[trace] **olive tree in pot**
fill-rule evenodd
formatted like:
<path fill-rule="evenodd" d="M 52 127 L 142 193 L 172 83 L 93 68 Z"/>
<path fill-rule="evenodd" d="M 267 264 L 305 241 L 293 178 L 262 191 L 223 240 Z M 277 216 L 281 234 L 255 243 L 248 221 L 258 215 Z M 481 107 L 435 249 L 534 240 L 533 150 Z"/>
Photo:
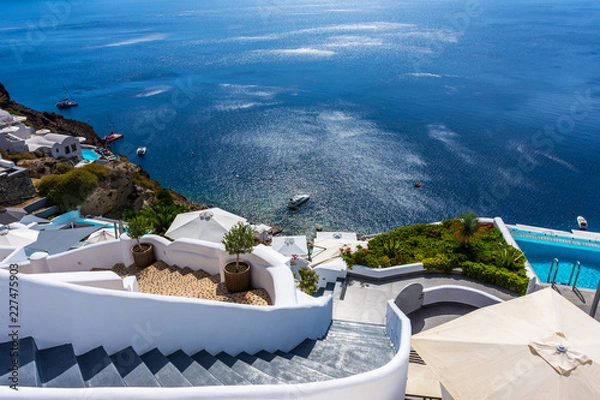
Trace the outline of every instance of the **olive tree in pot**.
<path fill-rule="evenodd" d="M 155 262 L 155 258 L 152 245 L 147 243 L 141 244 L 140 239 L 150 228 L 150 223 L 143 215 L 138 215 L 128 221 L 128 234 L 132 239 L 136 239 L 137 245 L 133 246 L 131 249 L 135 264 L 139 268 L 145 268 L 154 263 Z"/>
<path fill-rule="evenodd" d="M 236 255 L 236 260 L 225 265 L 224 269 L 225 283 L 228 292 L 233 293 L 249 290 L 251 281 L 250 270 L 250 266 L 247 262 L 240 261 L 240 254 L 251 253 L 254 245 L 254 237 L 251 227 L 239 221 L 235 226 L 230 229 L 224 236 L 222 241 L 227 252 L 231 255 Z"/>

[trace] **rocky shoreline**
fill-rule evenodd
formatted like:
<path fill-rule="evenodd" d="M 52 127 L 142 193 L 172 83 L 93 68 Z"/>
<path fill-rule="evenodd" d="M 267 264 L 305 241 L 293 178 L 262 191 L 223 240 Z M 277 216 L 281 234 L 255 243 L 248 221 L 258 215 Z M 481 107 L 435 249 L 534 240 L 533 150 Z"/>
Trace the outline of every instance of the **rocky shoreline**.
<path fill-rule="evenodd" d="M 149 174 L 138 165 L 131 162 L 122 155 L 120 161 L 112 161 L 106 165 L 110 170 L 109 176 L 101 181 L 98 187 L 91 194 L 82 206 L 81 210 L 82 214 L 99 215 L 116 218 L 120 218 L 124 209 L 133 209 L 138 211 L 145 205 L 153 203 L 158 192 L 166 189 L 172 194 L 175 202 L 191 211 L 207 208 L 207 205 L 190 201 L 184 196 L 170 189 L 165 188 L 158 182 L 152 179 Z M 42 129 L 48 129 L 53 132 L 76 137 L 84 137 L 86 145 L 103 146 L 103 142 L 91 126 L 84 122 L 65 118 L 61 115 L 51 112 L 42 112 L 31 109 L 12 100 L 4 85 L 0 82 L 0 108 L 13 114 L 23 116 L 27 118 L 26 124 L 37 130 Z M 27 168 L 30 176 L 34 181 L 50 174 L 56 173 L 58 165 L 64 162 L 50 157 L 40 157 L 31 159 L 23 159 L 16 162 L 19 167 Z"/>

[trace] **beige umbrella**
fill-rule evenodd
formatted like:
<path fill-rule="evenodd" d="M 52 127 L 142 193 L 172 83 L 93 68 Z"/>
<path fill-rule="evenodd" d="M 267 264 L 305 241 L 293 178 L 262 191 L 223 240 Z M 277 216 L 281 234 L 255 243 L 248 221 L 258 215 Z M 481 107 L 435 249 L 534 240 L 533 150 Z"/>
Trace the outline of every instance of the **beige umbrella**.
<path fill-rule="evenodd" d="M 600 399 L 600 323 L 589 316 L 549 287 L 535 293 L 474 311 L 466 315 L 413 336 L 412 346 L 431 368 L 434 374 L 454 399 L 479 399 Z"/>
<path fill-rule="evenodd" d="M 17 225 L 13 225 L 9 226 L 0 226 L 0 246 L 19 247 L 23 247 L 35 242 L 38 238 L 39 232 L 25 227 L 21 227 Z"/>
<path fill-rule="evenodd" d="M 212 208 L 204 210 L 178 214 L 173 222 L 165 234 L 168 237 L 172 239 L 185 238 L 205 240 L 220 243 L 225 233 L 226 233 L 239 222 L 246 223 L 246 219 L 218 208 Z"/>
<path fill-rule="evenodd" d="M 115 233 L 115 229 L 111 228 L 105 228 L 97 231 L 89 235 L 88 239 L 84 240 L 86 244 L 93 244 L 110 240 L 115 240 L 116 238 Z"/>

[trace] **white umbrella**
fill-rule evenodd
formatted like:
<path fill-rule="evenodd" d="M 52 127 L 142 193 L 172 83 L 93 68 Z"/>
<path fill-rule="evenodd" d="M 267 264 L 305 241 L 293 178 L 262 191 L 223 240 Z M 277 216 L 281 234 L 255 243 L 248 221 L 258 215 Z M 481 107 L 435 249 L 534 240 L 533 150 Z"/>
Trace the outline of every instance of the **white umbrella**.
<path fill-rule="evenodd" d="M 288 256 L 295 254 L 300 255 L 304 255 L 308 253 L 307 243 L 306 236 L 292 236 L 288 237 L 274 237 L 272 243 L 273 249 L 281 254 Z"/>
<path fill-rule="evenodd" d="M 105 228 L 97 231 L 89 235 L 88 239 L 84 240 L 86 244 L 92 244 L 116 239 L 115 234 L 115 229 L 111 228 Z"/>
<path fill-rule="evenodd" d="M 165 234 L 167 236 L 173 239 L 183 238 L 198 239 L 220 243 L 224 235 L 228 231 L 239 222 L 246 223 L 246 219 L 218 208 L 211 208 L 205 210 L 190 212 L 177 215 L 175 219 Z"/>
<path fill-rule="evenodd" d="M 2 226 L 0 229 L 0 245 L 4 246 L 17 247 L 23 247 L 35 242 L 38 238 L 39 232 L 31 229 L 19 227 L 14 229 L 12 229 L 6 226 Z"/>
<path fill-rule="evenodd" d="M 426 362 L 436 377 L 454 399 L 600 399 L 600 323 L 589 316 L 552 289 L 548 288 L 523 297 L 480 309 L 446 323 L 412 336 L 412 346 Z"/>

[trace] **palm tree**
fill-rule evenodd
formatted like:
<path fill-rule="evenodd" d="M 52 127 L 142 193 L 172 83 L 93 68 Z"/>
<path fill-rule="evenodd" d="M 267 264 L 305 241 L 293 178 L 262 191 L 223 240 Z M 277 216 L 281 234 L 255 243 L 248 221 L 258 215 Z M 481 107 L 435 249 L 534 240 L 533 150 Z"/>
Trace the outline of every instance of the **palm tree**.
<path fill-rule="evenodd" d="M 458 233 L 461 238 L 462 244 L 466 247 L 468 247 L 470 243 L 472 238 L 477 232 L 479 228 L 479 223 L 477 215 L 471 212 L 467 212 L 460 216 L 460 229 Z"/>
<path fill-rule="evenodd" d="M 184 208 L 178 205 L 159 202 L 148 207 L 144 207 L 139 213 L 146 217 L 154 229 L 155 234 L 163 235 L 168 229 L 177 215 L 185 210 Z"/>

